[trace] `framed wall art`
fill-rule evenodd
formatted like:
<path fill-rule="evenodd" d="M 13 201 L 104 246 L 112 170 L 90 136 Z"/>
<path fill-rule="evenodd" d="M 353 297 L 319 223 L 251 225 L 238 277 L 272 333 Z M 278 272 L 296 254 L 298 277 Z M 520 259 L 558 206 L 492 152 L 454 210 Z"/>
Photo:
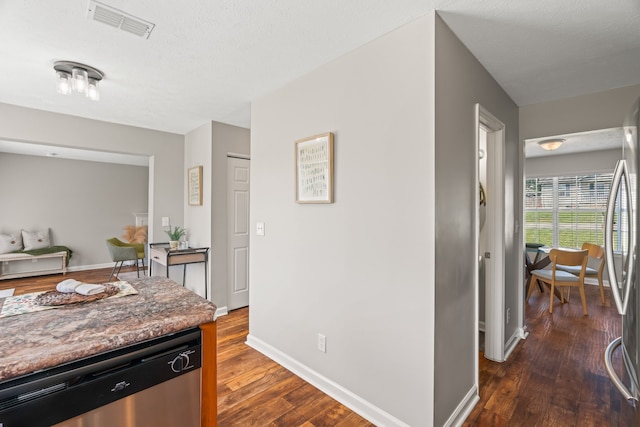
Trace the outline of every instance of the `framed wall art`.
<path fill-rule="evenodd" d="M 296 193 L 296 203 L 333 203 L 333 133 L 322 134 L 302 139 L 295 142 Z"/>
<path fill-rule="evenodd" d="M 202 166 L 197 166 L 188 169 L 187 183 L 188 187 L 188 205 L 202 205 Z"/>

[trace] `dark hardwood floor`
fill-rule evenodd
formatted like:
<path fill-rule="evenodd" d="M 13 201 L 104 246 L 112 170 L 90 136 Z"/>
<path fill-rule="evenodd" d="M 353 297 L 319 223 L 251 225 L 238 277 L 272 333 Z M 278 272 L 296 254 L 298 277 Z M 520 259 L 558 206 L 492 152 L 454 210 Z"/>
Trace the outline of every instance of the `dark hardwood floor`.
<path fill-rule="evenodd" d="M 597 286 L 586 286 L 589 316 L 583 316 L 579 293 L 574 289 L 569 303 L 562 304 L 556 299 L 554 303 L 553 314 L 549 314 L 549 293 L 547 287 L 542 295 L 536 288 L 525 306 L 526 322 L 529 336 L 517 346 L 507 361 L 503 363 L 491 362 L 480 355 L 480 400 L 463 426 L 568 426 L 584 427 L 589 426 L 626 426 L 621 417 L 621 411 L 626 410 L 628 406 L 609 379 L 604 366 L 604 352 L 608 343 L 620 335 L 621 319 L 612 303 L 610 292 L 606 289 L 606 304 L 602 304 Z M 621 360 L 616 360 L 617 370 L 622 371 Z"/>
<path fill-rule="evenodd" d="M 220 317 L 218 321 L 218 419 L 220 427 L 233 426 L 302 426 L 306 427 L 335 426 L 343 427 L 352 426 L 374 426 L 361 417 L 265 356 L 244 344 L 248 331 L 248 308 L 232 311 L 229 315 Z"/>
<path fill-rule="evenodd" d="M 608 343 L 620 334 L 620 319 L 611 303 L 611 297 L 607 289 L 605 306 L 600 301 L 598 287 L 588 285 L 587 294 L 589 316 L 583 316 L 579 296 L 576 290 L 568 304 L 554 304 L 554 314 L 548 314 L 548 291 L 541 295 L 536 289 L 526 306 L 526 321 L 529 337 L 517 346 L 506 363 L 490 362 L 480 354 L 480 400 L 464 424 L 469 427 L 512 426 L 625 426 L 620 415 L 626 404 L 608 378 L 603 365 L 603 352 Z M 373 425 L 260 353 L 244 344 L 248 331 L 248 309 L 240 309 L 218 319 L 218 426 L 302 426 L 306 427 L 333 426 L 369 426 Z M 64 276 L 54 275 L 22 279 L 0 281 L 0 289 L 15 288 L 17 294 L 52 289 Z M 93 283 L 103 282 L 109 277 L 110 269 L 68 273 L 66 277 Z"/>

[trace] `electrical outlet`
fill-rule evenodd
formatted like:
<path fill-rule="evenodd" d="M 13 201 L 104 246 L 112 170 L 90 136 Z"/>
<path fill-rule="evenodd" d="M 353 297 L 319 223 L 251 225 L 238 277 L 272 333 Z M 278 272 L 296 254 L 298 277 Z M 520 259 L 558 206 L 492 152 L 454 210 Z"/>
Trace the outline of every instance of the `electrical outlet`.
<path fill-rule="evenodd" d="M 317 344 L 318 350 L 324 353 L 326 353 L 326 336 L 322 334 L 318 334 L 318 339 Z"/>
<path fill-rule="evenodd" d="M 170 225 L 170 221 L 169 217 L 162 217 L 162 226 L 165 227 L 169 226 Z"/>
<path fill-rule="evenodd" d="M 509 324 L 510 320 L 510 308 L 507 308 L 506 313 L 506 323 Z"/>

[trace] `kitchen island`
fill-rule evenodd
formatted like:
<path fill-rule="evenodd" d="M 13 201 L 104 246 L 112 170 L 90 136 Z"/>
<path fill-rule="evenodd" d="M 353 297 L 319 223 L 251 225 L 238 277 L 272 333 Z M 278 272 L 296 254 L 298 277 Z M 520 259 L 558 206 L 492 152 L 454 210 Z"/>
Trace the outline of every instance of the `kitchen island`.
<path fill-rule="evenodd" d="M 0 381 L 6 380 L 72 362 L 92 356 L 172 334 L 198 326 L 202 331 L 202 426 L 212 426 L 216 425 L 216 350 L 215 305 L 169 279 L 161 277 L 146 277 L 129 281 L 138 294 L 114 298 L 108 298 L 88 303 L 68 305 L 49 310 L 0 318 Z"/>

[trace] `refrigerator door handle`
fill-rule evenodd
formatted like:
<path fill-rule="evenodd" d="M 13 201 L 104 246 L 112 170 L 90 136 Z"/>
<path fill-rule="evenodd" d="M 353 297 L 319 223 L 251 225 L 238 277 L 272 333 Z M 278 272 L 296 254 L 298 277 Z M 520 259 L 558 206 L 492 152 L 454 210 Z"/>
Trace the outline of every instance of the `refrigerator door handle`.
<path fill-rule="evenodd" d="M 619 160 L 616 166 L 607 203 L 607 207 L 605 225 L 605 256 L 611 291 L 619 314 L 624 315 L 627 311 L 629 291 L 631 290 L 629 281 L 632 277 L 634 260 L 627 261 L 627 268 L 626 277 L 623 277 L 623 287 L 624 297 L 618 285 L 618 280 L 615 267 L 613 248 L 613 221 L 615 213 L 616 197 L 623 178 L 625 179 L 627 207 L 631 207 L 631 194 L 630 181 L 625 160 Z M 635 241 L 632 228 L 633 224 L 633 220 L 629 217 L 629 256 L 633 256 L 635 249 Z M 628 215 L 631 215 L 631 210 L 628 208 Z M 619 227 L 622 226 L 620 218 L 619 219 Z"/>
<path fill-rule="evenodd" d="M 630 294 L 635 273 L 634 269 L 636 265 L 636 246 L 635 213 L 635 209 L 632 208 L 634 201 L 632 191 L 631 180 L 626 162 L 625 163 L 624 174 L 627 199 L 627 207 L 629 219 L 628 227 L 629 227 L 628 255 L 629 259 L 627 263 L 627 271 L 623 285 L 624 294 L 623 299 L 623 307 L 624 313 L 626 313 L 630 298 Z"/>
<path fill-rule="evenodd" d="M 605 364 L 606 370 L 611 380 L 630 405 L 631 405 L 635 408 L 637 406 L 638 400 L 624 384 L 618 376 L 615 371 L 613 366 L 612 359 L 613 352 L 620 346 L 622 342 L 622 338 L 618 337 L 607 346 L 605 353 Z"/>

